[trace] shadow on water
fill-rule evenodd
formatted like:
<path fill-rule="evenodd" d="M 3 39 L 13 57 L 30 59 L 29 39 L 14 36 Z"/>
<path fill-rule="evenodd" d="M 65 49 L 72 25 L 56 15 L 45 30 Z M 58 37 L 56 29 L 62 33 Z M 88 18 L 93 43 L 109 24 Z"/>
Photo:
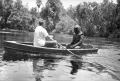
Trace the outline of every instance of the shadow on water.
<path fill-rule="evenodd" d="M 3 56 L 3 61 L 24 61 L 29 59 L 29 57 L 26 53 L 20 52 L 17 53 L 6 51 Z"/>
<path fill-rule="evenodd" d="M 15 61 L 19 60 L 20 61 L 24 61 L 30 59 L 40 59 L 38 58 L 45 59 L 62 59 L 65 57 L 63 56 L 59 54 L 60 55 L 56 54 L 33 54 L 25 52 L 13 50 L 6 50 L 4 54 L 3 55 L 3 60 L 6 61 L 11 61 L 9 60 Z"/>
<path fill-rule="evenodd" d="M 118 79 L 119 75 L 114 74 L 116 73 L 111 72 L 111 70 L 109 70 L 105 67 L 99 64 L 95 63 L 91 63 L 80 61 L 75 60 L 71 60 L 70 62 L 72 66 L 71 65 L 72 70 L 71 70 L 70 74 L 79 76 L 83 76 L 84 74 L 84 76 L 89 74 L 89 76 L 94 77 L 90 75 L 92 75 L 96 76 L 97 78 L 100 74 L 101 78 L 105 78 L 103 77 L 106 76 L 106 78 L 109 78 L 105 80 L 116 81 L 120 81 L 119 77 Z M 102 80 L 104 79 L 100 79 L 100 77 L 98 81 Z M 87 81 L 89 80 L 87 79 L 86 79 Z"/>
<path fill-rule="evenodd" d="M 77 73 L 79 71 L 77 70 L 81 70 L 79 69 L 90 71 L 92 72 L 101 73 L 104 69 L 105 71 L 105 67 L 101 66 L 103 65 L 91 63 L 87 62 L 85 62 L 78 60 L 71 60 L 70 62 L 72 66 L 71 74 L 73 74 L 73 75 Z"/>

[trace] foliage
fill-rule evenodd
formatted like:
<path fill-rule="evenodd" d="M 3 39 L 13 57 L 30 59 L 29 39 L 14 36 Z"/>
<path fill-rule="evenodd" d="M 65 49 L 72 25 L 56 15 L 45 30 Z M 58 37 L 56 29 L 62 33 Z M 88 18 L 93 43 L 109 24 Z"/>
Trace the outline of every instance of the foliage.
<path fill-rule="evenodd" d="M 13 7 L 13 3 L 12 5 L 13 1 L 11 0 L 1 0 L 0 4 L 1 2 L 0 11 L 1 21 L 0 22 L 1 28 L 0 26 L 1 29 L 5 27 L 7 25 L 7 21 L 11 13 Z"/>
<path fill-rule="evenodd" d="M 41 8 L 41 12 L 39 12 L 37 11 L 37 7 L 32 8 L 29 10 L 27 6 L 28 5 L 23 5 L 22 0 L 15 0 L 17 1 L 11 0 L 0 0 L 0 29 L 14 29 L 19 30 L 34 31 L 34 28 L 38 25 L 38 21 L 40 17 L 45 20 L 45 28 L 49 31 L 47 32 L 52 32 L 65 33 L 72 34 L 73 26 L 77 24 L 78 24 L 81 26 L 84 33 L 84 35 L 91 36 L 111 37 L 120 38 L 120 16 L 120 0 L 117 0 L 117 4 L 116 4 L 111 1 L 111 2 L 108 0 L 103 0 L 103 2 L 102 3 L 92 2 L 84 2 L 79 4 L 75 6 L 71 6 L 66 10 L 64 9 L 61 1 L 59 0 L 48 0 L 45 6 Z M 39 9 L 42 3 L 42 1 L 40 0 L 36 0 L 36 3 Z"/>
<path fill-rule="evenodd" d="M 62 33 L 60 32 L 66 33 L 70 33 L 72 30 L 73 25 L 75 24 L 74 20 L 69 17 L 65 9 L 64 10 L 62 4 L 60 0 L 48 0 L 46 4 L 46 7 L 42 8 L 41 15 L 41 16 L 45 21 L 46 19 L 46 29 L 49 31 L 57 32 Z"/>
<path fill-rule="evenodd" d="M 38 19 L 38 15 L 37 8 L 35 6 L 33 9 L 32 7 L 30 11 L 31 17 L 32 18 L 29 24 L 31 25 L 32 29 L 36 29 L 34 28 L 36 27 L 38 22 L 37 23 Z"/>
<path fill-rule="evenodd" d="M 33 31 L 34 27 L 35 24 L 33 23 L 35 22 L 34 19 L 36 15 L 36 10 L 31 11 L 31 14 L 26 4 L 25 6 L 23 5 L 21 0 L 17 0 L 14 2 L 11 0 L 2 0 L 4 1 L 2 6 L 0 8 L 1 8 L 1 12 L 3 13 L 0 13 L 1 19 L 0 23 L 1 27 L 1 29 L 11 29 L 22 30 Z"/>
<path fill-rule="evenodd" d="M 29 12 L 28 8 L 23 6 L 22 3 L 22 1 L 21 0 L 17 0 L 14 5 L 14 7 L 12 13 L 9 17 L 9 21 L 10 21 L 12 26 L 10 27 L 13 29 L 22 30 L 28 30 L 29 28 L 29 23 L 31 19 L 31 14 Z M 12 27 L 13 27 L 14 28 L 12 28 Z"/>
<path fill-rule="evenodd" d="M 66 15 L 64 16 L 63 16 L 57 24 L 55 30 L 53 31 L 59 33 L 72 34 L 74 32 L 72 31 L 74 26 L 74 25 L 78 24 L 76 22 L 67 15 Z"/>
<path fill-rule="evenodd" d="M 73 19 L 75 20 L 76 16 L 75 11 L 76 13 L 76 8 L 71 5 L 67 10 L 67 14 Z"/>
<path fill-rule="evenodd" d="M 60 19 L 59 14 L 59 12 L 60 14 L 62 7 L 63 9 L 62 4 L 60 0 L 48 0 L 46 4 L 46 7 L 42 8 L 41 15 L 41 16 L 45 21 L 46 19 L 46 26 L 48 31 L 51 31 L 55 29 L 56 23 L 58 23 Z"/>
<path fill-rule="evenodd" d="M 103 3 L 99 4 L 100 3 L 92 2 L 93 3 L 89 2 L 87 2 L 89 3 L 85 2 L 82 4 L 77 5 L 75 9 L 73 6 L 73 8 L 70 6 L 67 11 L 69 16 L 71 16 L 71 18 L 75 20 L 77 19 L 79 24 L 82 28 L 84 32 L 85 35 L 91 36 L 95 36 L 110 37 L 119 37 L 119 33 L 117 34 L 117 33 L 119 30 L 120 26 L 119 22 L 120 18 L 119 15 L 120 11 L 119 13 L 120 9 L 119 11 L 120 6 L 119 8 L 119 3 L 118 4 L 117 6 L 115 3 L 111 2 L 108 1 L 110 0 L 103 0 Z M 113 35 L 117 35 L 117 36 L 113 36 Z M 117 1 L 119 2 L 119 0 Z"/>

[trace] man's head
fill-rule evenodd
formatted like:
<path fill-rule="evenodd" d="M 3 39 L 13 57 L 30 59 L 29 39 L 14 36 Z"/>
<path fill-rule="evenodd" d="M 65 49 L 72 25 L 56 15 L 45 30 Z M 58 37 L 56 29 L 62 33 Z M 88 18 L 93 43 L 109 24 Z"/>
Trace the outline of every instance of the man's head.
<path fill-rule="evenodd" d="M 78 25 L 77 24 L 74 28 L 74 30 L 75 34 L 79 34 L 81 30 L 81 27 Z"/>
<path fill-rule="evenodd" d="M 42 26 L 43 26 L 44 22 L 41 20 L 39 20 L 39 25 Z"/>

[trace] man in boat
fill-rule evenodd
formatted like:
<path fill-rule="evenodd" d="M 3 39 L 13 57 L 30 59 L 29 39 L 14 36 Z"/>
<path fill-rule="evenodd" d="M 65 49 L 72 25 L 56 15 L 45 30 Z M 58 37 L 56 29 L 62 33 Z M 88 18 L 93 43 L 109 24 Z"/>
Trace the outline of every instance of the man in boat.
<path fill-rule="evenodd" d="M 44 23 L 41 19 L 39 22 L 39 24 L 35 29 L 34 36 L 34 40 L 33 45 L 37 47 L 43 47 L 41 46 L 50 47 L 56 47 L 57 45 L 57 41 L 52 38 L 52 36 L 50 36 L 45 28 L 43 27 Z M 47 41 L 48 38 L 50 41 Z"/>
<path fill-rule="evenodd" d="M 66 46 L 68 47 L 66 48 L 72 48 L 70 49 L 75 48 L 81 48 L 83 44 L 83 33 L 80 26 L 78 25 L 77 24 L 74 28 L 74 32 L 72 42 Z"/>

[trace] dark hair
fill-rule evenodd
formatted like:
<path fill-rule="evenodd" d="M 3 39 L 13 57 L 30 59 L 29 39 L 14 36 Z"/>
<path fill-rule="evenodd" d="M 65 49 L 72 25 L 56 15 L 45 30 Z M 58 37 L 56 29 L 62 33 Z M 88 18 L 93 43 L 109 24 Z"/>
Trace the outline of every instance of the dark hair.
<path fill-rule="evenodd" d="M 79 28 L 78 27 L 74 27 L 74 32 L 75 34 L 79 34 L 80 32 Z"/>
<path fill-rule="evenodd" d="M 39 25 L 41 26 L 45 23 L 43 21 L 39 21 Z"/>

